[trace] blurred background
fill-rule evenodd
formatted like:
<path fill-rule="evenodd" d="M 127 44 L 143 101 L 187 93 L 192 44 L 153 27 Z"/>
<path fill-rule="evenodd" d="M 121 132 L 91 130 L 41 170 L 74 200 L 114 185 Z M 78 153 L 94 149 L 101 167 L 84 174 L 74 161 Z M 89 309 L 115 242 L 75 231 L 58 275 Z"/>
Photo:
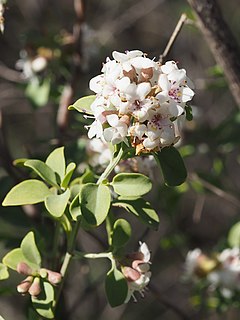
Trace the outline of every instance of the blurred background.
<path fill-rule="evenodd" d="M 113 319 L 117 320 L 152 319 L 172 320 L 179 319 L 239 319 L 240 311 L 233 306 L 220 314 L 195 291 L 194 287 L 183 280 L 185 258 L 188 251 L 198 247 L 207 252 L 227 247 L 227 237 L 230 227 L 239 220 L 240 202 L 240 158 L 239 153 L 240 113 L 230 93 L 222 71 L 215 61 L 202 35 L 193 22 L 184 26 L 167 59 L 178 61 L 179 68 L 185 68 L 195 85 L 196 94 L 192 104 L 194 120 L 184 124 L 179 150 L 184 158 L 189 173 L 187 182 L 175 189 L 163 186 L 160 174 L 153 167 L 154 189 L 148 197 L 161 218 L 158 232 L 148 231 L 133 217 L 124 214 L 134 227 L 133 237 L 129 245 L 129 251 L 136 250 L 138 241 L 145 241 L 152 250 L 152 273 L 151 286 L 144 299 L 113 309 L 109 307 L 104 292 L 104 279 L 108 265 L 103 261 L 86 261 L 73 263 L 69 274 L 59 320 Z M 56 0 L 8 0 L 4 14 L 5 30 L 0 36 L 0 193 L 1 201 L 12 186 L 29 175 L 29 171 L 13 166 L 12 161 L 17 158 L 35 158 L 44 159 L 56 146 L 65 145 L 67 159 L 79 164 L 78 171 L 82 172 L 86 158 L 86 131 L 83 126 L 90 122 L 76 112 L 67 110 L 67 106 L 80 97 L 89 94 L 88 83 L 91 78 L 100 73 L 102 63 L 114 50 L 121 51 L 137 49 L 147 53 L 149 58 L 158 58 L 163 51 L 182 13 L 186 13 L 191 20 L 194 16 L 185 0 L 114 0 L 86 1 L 84 9 L 78 4 L 82 1 Z M 0 208 L 0 259 L 9 250 L 17 246 L 29 229 L 37 229 L 43 238 L 41 246 L 49 251 L 48 245 L 54 225 L 41 216 L 41 205 L 33 206 Z M 18 278 L 0 282 L 0 313 L 7 320 L 37 319 L 27 314 L 28 297 L 18 295 L 15 288 Z M 78 235 L 82 250 L 93 252 L 106 250 L 106 236 L 104 227 L 88 232 L 83 231 Z M 240 42 L 240 8 L 237 0 L 218 0 L 225 18 L 238 42 Z"/>

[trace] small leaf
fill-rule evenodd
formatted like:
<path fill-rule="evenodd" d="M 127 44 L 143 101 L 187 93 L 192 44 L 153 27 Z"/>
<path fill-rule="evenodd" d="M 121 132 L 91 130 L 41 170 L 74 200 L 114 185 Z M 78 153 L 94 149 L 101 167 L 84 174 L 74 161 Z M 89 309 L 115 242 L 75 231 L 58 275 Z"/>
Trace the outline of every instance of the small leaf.
<path fill-rule="evenodd" d="M 159 217 L 155 210 L 151 207 L 150 203 L 145 201 L 143 198 L 136 198 L 134 199 L 119 197 L 118 200 L 112 205 L 122 207 L 129 212 L 132 213 L 138 217 L 142 222 L 146 224 L 150 227 L 156 230 L 158 229 L 159 223 Z"/>
<path fill-rule="evenodd" d="M 115 176 L 111 184 L 113 187 L 114 191 L 118 194 L 122 196 L 133 197 L 137 197 L 143 195 L 147 193 L 151 190 L 152 186 L 151 180 L 149 178 L 142 174 L 136 173 L 120 173 Z"/>
<path fill-rule="evenodd" d="M 17 158 L 19 159 L 15 159 L 13 162 L 13 165 L 16 166 L 23 167 L 26 161 L 30 159 L 24 158 Z"/>
<path fill-rule="evenodd" d="M 9 274 L 7 266 L 2 263 L 0 263 L 0 280 L 4 280 L 8 278 L 9 278 Z"/>
<path fill-rule="evenodd" d="M 50 92 L 50 80 L 47 78 L 46 77 L 42 83 L 41 83 L 38 81 L 30 81 L 26 89 L 25 93 L 26 95 L 32 102 L 36 107 L 41 107 L 46 105 L 48 101 Z"/>
<path fill-rule="evenodd" d="M 127 297 L 128 291 L 128 287 L 127 282 L 123 275 L 120 271 L 115 268 L 109 271 L 106 278 L 105 285 L 106 294 L 110 305 L 112 306 L 110 307 L 115 307 L 120 305 L 124 303 Z"/>
<path fill-rule="evenodd" d="M 23 262 L 24 262 L 30 266 L 29 263 L 28 259 L 27 261 L 23 254 L 21 248 L 16 248 L 7 253 L 4 257 L 2 261 L 4 265 L 5 265 L 11 269 L 15 270 L 16 272 L 18 263 Z"/>
<path fill-rule="evenodd" d="M 24 256 L 27 261 L 31 262 L 31 265 L 35 265 L 35 268 L 33 269 L 39 269 L 41 266 L 41 257 L 35 242 L 34 232 L 29 232 L 24 238 L 21 243 L 21 245 L 20 247 Z"/>
<path fill-rule="evenodd" d="M 240 222 L 238 222 L 232 226 L 229 232 L 228 237 L 228 242 L 231 247 L 240 247 Z"/>
<path fill-rule="evenodd" d="M 104 185 L 97 185 L 93 183 L 88 183 L 82 186 L 80 193 L 80 198 L 79 196 L 80 201 L 82 214 L 85 219 L 87 223 L 93 226 L 99 226 L 107 217 L 111 202 L 111 196 L 110 191 L 108 187 Z"/>
<path fill-rule="evenodd" d="M 186 114 L 186 118 L 188 121 L 192 121 L 193 119 L 192 110 L 191 106 L 186 105 L 185 108 Z"/>
<path fill-rule="evenodd" d="M 48 183 L 53 186 L 55 186 L 57 185 L 56 176 L 54 172 L 48 165 L 43 162 L 39 160 L 28 160 L 23 164 L 28 167 L 29 167 L 35 171 L 40 177 Z"/>
<path fill-rule="evenodd" d="M 72 201 L 70 205 L 69 209 L 71 216 L 74 221 L 77 221 L 78 217 L 82 215 L 81 210 L 80 204 L 79 201 L 79 195 L 78 193 Z"/>
<path fill-rule="evenodd" d="M 127 243 L 131 236 L 131 227 L 129 223 L 124 219 L 119 219 L 117 220 L 116 220 L 113 227 L 112 240 L 112 245 L 115 247 L 121 247 L 123 246 Z"/>
<path fill-rule="evenodd" d="M 90 107 L 92 103 L 93 103 L 96 98 L 96 96 L 94 95 L 88 95 L 90 96 L 86 96 L 79 99 L 72 105 L 70 106 L 69 107 L 70 110 L 75 109 L 80 112 L 82 113 L 93 114 L 93 113 Z"/>
<path fill-rule="evenodd" d="M 159 152 L 158 152 L 155 156 L 161 167 L 165 182 L 168 186 L 176 186 L 180 185 L 185 181 L 187 176 L 187 172 L 182 158 L 179 152 L 173 147 L 165 147 Z"/>
<path fill-rule="evenodd" d="M 56 218 L 60 218 L 64 213 L 70 197 L 70 191 L 68 188 L 65 192 L 59 195 L 52 195 L 48 196 L 45 200 L 45 205 L 48 211 L 52 216 Z"/>
<path fill-rule="evenodd" d="M 52 170 L 58 174 L 61 180 L 62 181 L 63 181 L 65 174 L 66 167 L 65 160 L 64 151 L 64 147 L 60 147 L 58 148 L 57 148 L 51 152 L 46 161 L 46 163 Z"/>
<path fill-rule="evenodd" d="M 12 188 L 6 196 L 2 204 L 4 206 L 13 206 L 30 204 L 34 204 L 42 202 L 47 196 L 51 194 L 50 190 L 48 188 L 43 182 L 38 180 L 30 179 L 31 180 L 26 180 L 18 184 Z"/>
<path fill-rule="evenodd" d="M 49 282 L 45 281 L 43 281 L 42 285 L 42 289 L 41 293 L 37 297 L 31 296 L 32 303 L 34 308 L 38 314 L 45 318 L 50 319 L 54 319 L 53 305 L 54 299 L 54 291 L 53 287 Z"/>
<path fill-rule="evenodd" d="M 61 185 L 63 188 L 67 188 L 73 173 L 76 167 L 76 164 L 72 162 L 67 166 L 66 171 L 66 175 L 65 175 Z"/>

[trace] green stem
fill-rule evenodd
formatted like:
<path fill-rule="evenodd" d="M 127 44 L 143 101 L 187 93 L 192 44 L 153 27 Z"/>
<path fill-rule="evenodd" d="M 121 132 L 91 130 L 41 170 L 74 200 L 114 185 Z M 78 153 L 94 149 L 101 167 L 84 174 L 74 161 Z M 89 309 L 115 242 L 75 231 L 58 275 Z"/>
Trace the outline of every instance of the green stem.
<path fill-rule="evenodd" d="M 56 224 L 55 229 L 53 243 L 52 255 L 53 259 L 52 264 L 53 271 L 56 267 L 56 266 L 58 255 L 58 250 L 59 240 L 61 229 L 61 225 L 60 221 L 57 221 Z"/>
<path fill-rule="evenodd" d="M 103 258 L 107 258 L 111 260 L 113 259 L 112 253 L 111 252 L 95 253 L 87 253 L 76 251 L 74 253 L 74 258 L 81 258 L 79 259 L 83 258 L 94 259 Z"/>
<path fill-rule="evenodd" d="M 116 157 L 113 158 L 105 170 L 100 177 L 97 182 L 97 184 L 99 184 L 105 179 L 109 176 L 121 159 L 124 153 L 123 148 L 121 147 Z"/>

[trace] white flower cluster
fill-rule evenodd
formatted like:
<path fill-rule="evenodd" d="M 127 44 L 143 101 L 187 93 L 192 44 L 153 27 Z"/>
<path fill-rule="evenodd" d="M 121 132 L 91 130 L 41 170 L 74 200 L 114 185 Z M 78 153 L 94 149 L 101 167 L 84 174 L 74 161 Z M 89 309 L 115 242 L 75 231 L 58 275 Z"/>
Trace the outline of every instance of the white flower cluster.
<path fill-rule="evenodd" d="M 188 277 L 193 279 L 206 277 L 211 289 L 213 290 L 218 287 L 225 298 L 229 298 L 233 295 L 235 290 L 240 291 L 240 248 L 233 248 L 231 249 L 225 249 L 213 259 L 208 257 L 204 255 L 200 249 L 196 249 L 188 253 L 186 260 L 185 266 L 186 270 L 186 274 Z"/>
<path fill-rule="evenodd" d="M 140 50 L 135 50 L 124 53 L 113 51 L 113 60 L 107 59 L 102 69 L 102 74 L 95 77 L 90 80 L 90 89 L 96 93 L 96 98 L 91 107 L 95 120 L 90 127 L 88 134 L 89 138 L 104 138 L 108 143 L 117 144 L 123 141 L 127 143 L 127 137 L 130 137 L 132 145 L 136 147 L 136 153 L 138 154 L 142 152 L 157 151 L 164 147 L 175 144 L 179 139 L 176 133 L 176 119 L 185 113 L 186 102 L 190 101 L 194 94 L 192 89 L 193 85 L 186 75 L 186 70 L 178 68 L 176 62 L 172 61 L 168 61 L 163 65 L 148 58 Z"/>
<path fill-rule="evenodd" d="M 125 300 L 125 304 L 129 301 L 132 296 L 136 303 L 137 300 L 134 294 L 135 290 L 136 291 L 140 292 L 141 296 L 144 297 L 144 290 L 149 283 L 151 278 L 150 265 L 150 252 L 146 243 L 141 243 L 140 241 L 140 246 L 139 251 L 128 255 L 128 258 L 130 261 L 131 266 L 122 266 L 122 271 L 127 281 L 128 285 L 128 294 Z"/>

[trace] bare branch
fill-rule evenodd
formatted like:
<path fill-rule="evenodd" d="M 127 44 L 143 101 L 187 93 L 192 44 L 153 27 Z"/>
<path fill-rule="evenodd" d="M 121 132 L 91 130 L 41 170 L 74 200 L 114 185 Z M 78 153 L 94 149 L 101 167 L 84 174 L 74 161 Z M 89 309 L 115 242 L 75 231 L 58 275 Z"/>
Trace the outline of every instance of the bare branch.
<path fill-rule="evenodd" d="M 159 58 L 159 62 L 162 64 L 164 59 L 168 54 L 170 51 L 184 24 L 188 21 L 187 16 L 185 13 L 183 13 L 180 18 L 169 40 L 163 53 L 164 54 L 161 54 Z"/>
<path fill-rule="evenodd" d="M 203 34 L 217 62 L 223 70 L 225 74 L 227 80 L 232 94 L 239 108 L 240 108 L 240 51 L 237 43 L 230 29 L 224 20 L 221 12 L 220 8 L 215 0 L 188 0 L 188 1 L 195 13 L 197 18 L 197 22 L 199 27 Z"/>

